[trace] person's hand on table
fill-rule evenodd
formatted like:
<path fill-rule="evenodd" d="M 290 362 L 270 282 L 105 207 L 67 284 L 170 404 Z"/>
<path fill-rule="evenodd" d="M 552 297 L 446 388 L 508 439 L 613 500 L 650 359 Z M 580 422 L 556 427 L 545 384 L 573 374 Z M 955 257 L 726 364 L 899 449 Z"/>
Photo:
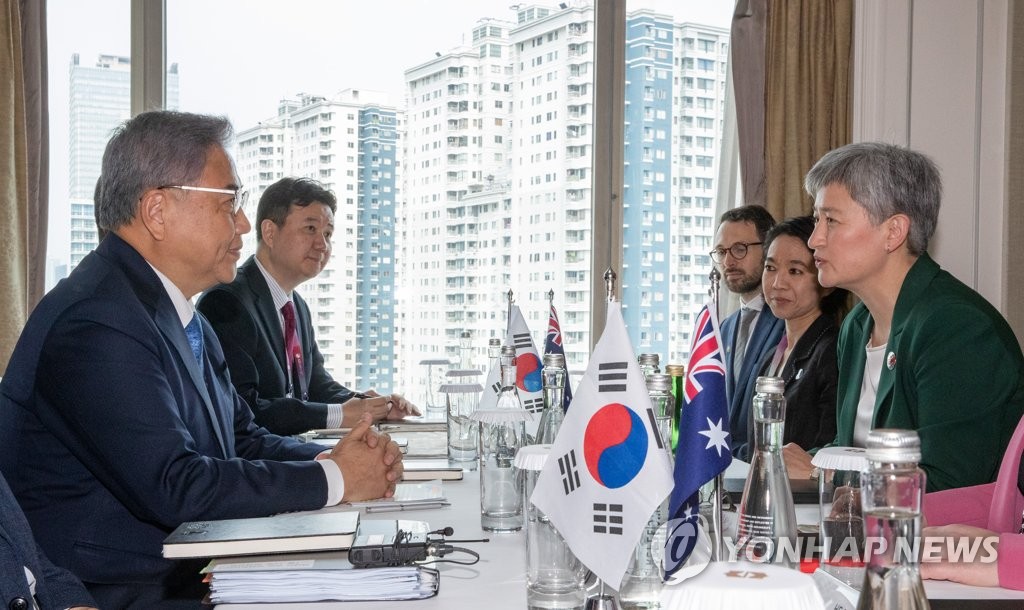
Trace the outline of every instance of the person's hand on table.
<path fill-rule="evenodd" d="M 974 586 L 997 587 L 999 583 L 997 552 L 999 538 L 996 532 L 972 526 L 955 524 L 951 525 L 922 528 L 921 567 L 922 578 L 937 580 L 944 580 Z M 955 548 L 963 544 L 969 550 L 978 550 L 972 557 L 970 552 L 964 553 L 957 561 L 951 561 L 948 555 L 951 546 Z M 929 539 L 935 540 L 929 543 Z"/>
<path fill-rule="evenodd" d="M 420 416 L 421 412 L 418 407 L 399 394 L 390 394 L 391 406 L 385 415 L 384 419 L 388 421 L 399 420 L 407 416 Z"/>
<path fill-rule="evenodd" d="M 399 420 L 411 415 L 415 416 L 421 414 L 420 410 L 412 403 L 399 394 L 393 394 L 382 396 L 373 391 L 373 389 L 363 393 L 357 393 L 356 396 L 343 403 L 343 420 L 348 428 L 364 413 L 369 413 L 375 422 Z"/>
<path fill-rule="evenodd" d="M 814 468 L 811 462 L 812 456 L 798 445 L 794 443 L 788 443 L 782 448 L 783 457 L 789 479 L 809 479 Z"/>
<path fill-rule="evenodd" d="M 401 479 L 404 468 L 400 448 L 387 434 L 378 433 L 372 429 L 372 419 L 369 414 L 363 414 L 348 434 L 337 443 L 327 456 L 340 467 L 345 483 L 343 501 L 359 501 L 393 496 L 397 482 Z"/>

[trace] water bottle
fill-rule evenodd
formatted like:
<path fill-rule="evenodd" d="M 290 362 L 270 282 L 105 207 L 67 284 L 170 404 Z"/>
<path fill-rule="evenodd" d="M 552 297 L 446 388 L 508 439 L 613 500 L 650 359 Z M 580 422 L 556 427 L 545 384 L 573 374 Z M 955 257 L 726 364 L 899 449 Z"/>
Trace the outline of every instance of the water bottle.
<path fill-rule="evenodd" d="M 495 409 L 478 410 L 473 413 L 473 419 L 479 421 L 479 461 L 481 504 L 481 528 L 487 531 L 501 532 L 518 531 L 523 525 L 522 479 L 514 471 L 514 459 L 520 448 L 526 444 L 525 422 L 533 416 L 524 409 L 516 387 L 516 354 L 514 346 L 502 346 L 500 360 L 501 388 Z"/>
<path fill-rule="evenodd" d="M 564 419 L 564 390 L 566 378 L 565 359 L 563 354 L 545 354 L 543 358 L 543 366 L 542 373 L 544 408 L 537 431 L 536 438 L 536 444 L 552 444 Z"/>
<path fill-rule="evenodd" d="M 647 378 L 647 384 L 648 392 L 654 411 L 659 433 L 666 449 L 671 457 L 670 443 L 674 405 L 674 399 L 671 390 L 672 379 L 669 375 L 660 373 L 652 373 Z"/>
<path fill-rule="evenodd" d="M 660 372 L 659 367 L 660 358 L 658 354 L 652 353 L 643 353 L 638 356 L 638 363 L 645 379 L 651 374 Z"/>
<path fill-rule="evenodd" d="M 650 609 L 660 607 L 663 578 L 662 564 L 659 556 L 664 550 L 666 533 L 663 526 L 668 519 L 668 500 L 666 499 L 650 517 L 628 566 L 619 594 L 620 605 L 625 609 Z M 671 451 L 667 440 L 670 436 L 672 411 L 674 402 L 670 392 L 671 380 L 669 375 L 658 373 L 651 373 L 647 378 L 647 388 L 657 423 L 658 433 L 663 438 L 663 450 L 671 457 Z"/>
<path fill-rule="evenodd" d="M 674 401 L 672 421 L 671 446 L 674 452 L 678 443 L 678 435 L 680 420 L 682 412 L 682 407 L 685 401 L 684 392 L 686 365 L 670 365 L 665 366 L 665 371 L 671 377 L 672 383 L 672 392 Z"/>
<path fill-rule="evenodd" d="M 916 432 L 908 430 L 878 429 L 870 431 L 866 442 L 868 465 L 861 478 L 867 564 L 857 610 L 922 610 L 930 607 L 924 591 L 919 569 L 919 537 L 921 525 L 921 506 L 926 484 L 926 474 L 917 466 L 921 457 L 920 440 Z"/>
<path fill-rule="evenodd" d="M 798 552 L 795 510 L 788 477 L 782 455 L 782 443 L 784 428 L 786 401 L 784 395 L 784 381 L 777 377 L 757 377 L 752 405 L 754 424 L 754 446 L 750 468 L 745 484 L 738 517 L 737 552 L 739 558 L 757 562 L 774 562 L 792 566 L 799 558 Z"/>

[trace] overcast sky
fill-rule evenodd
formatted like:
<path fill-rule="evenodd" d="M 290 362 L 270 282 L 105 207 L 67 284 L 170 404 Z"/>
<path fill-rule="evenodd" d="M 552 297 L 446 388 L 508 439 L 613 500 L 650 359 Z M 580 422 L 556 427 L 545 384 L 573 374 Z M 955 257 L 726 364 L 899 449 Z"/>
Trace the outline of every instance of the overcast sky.
<path fill-rule="evenodd" d="M 180 109 L 228 116 L 239 131 L 276 114 L 278 100 L 301 93 L 329 95 L 346 88 L 373 89 L 394 93 L 401 100 L 405 71 L 469 40 L 471 29 L 481 17 L 516 19 L 510 0 L 167 0 L 168 26 L 168 61 L 179 65 Z M 66 256 L 68 238 L 67 183 L 68 78 L 71 55 L 79 52 L 82 65 L 93 65 L 100 54 L 129 55 L 129 0 L 48 0 L 50 77 L 51 183 L 50 251 L 53 255 Z M 629 9 L 649 7 L 675 16 L 676 20 L 728 27 L 733 0 L 631 0 Z M 544 6 L 557 6 L 558 2 L 537 2 Z"/>

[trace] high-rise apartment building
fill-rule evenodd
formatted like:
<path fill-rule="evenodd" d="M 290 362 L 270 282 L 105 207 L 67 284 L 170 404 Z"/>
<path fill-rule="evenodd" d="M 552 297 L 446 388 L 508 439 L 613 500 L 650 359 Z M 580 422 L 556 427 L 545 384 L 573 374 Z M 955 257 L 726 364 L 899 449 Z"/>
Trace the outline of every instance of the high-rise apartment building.
<path fill-rule="evenodd" d="M 417 374 L 416 363 L 423 358 L 457 357 L 461 331 L 470 330 L 476 354 L 481 354 L 487 337 L 504 335 L 507 290 L 512 289 L 538 343 L 546 327 L 548 290 L 554 289 L 570 369 L 581 371 L 589 357 L 592 241 L 592 198 L 594 52 L 592 7 L 579 3 L 557 9 L 519 5 L 515 23 L 484 18 L 473 30 L 472 42 L 407 71 L 408 135 L 406 141 L 406 194 L 401 258 L 405 281 L 399 291 L 409 300 L 403 324 L 403 369 Z M 619 273 L 624 314 L 636 352 L 653 351 L 674 362 L 682 362 L 689 348 L 692 317 L 706 297 L 724 100 L 728 34 L 723 29 L 676 22 L 669 16 L 645 10 L 627 16 L 624 229 L 624 264 Z M 495 234 L 475 220 L 473 203 L 489 200 Z M 506 151 L 482 149 L 497 143 L 508 143 Z M 506 176 L 483 184 L 479 178 Z M 510 110 L 505 116 L 494 116 L 496 109 Z"/>
<path fill-rule="evenodd" d="M 130 58 L 111 55 L 100 55 L 95 65 L 83 66 L 77 53 L 72 56 L 70 65 L 69 124 L 69 192 L 70 218 L 70 257 L 68 273 L 97 245 L 93 197 L 96 184 L 99 177 L 103 152 L 114 128 L 130 117 Z M 171 64 L 167 76 L 167 108 L 178 109 L 178 64 Z"/>
<path fill-rule="evenodd" d="M 310 307 L 320 349 L 335 378 L 353 387 L 390 391 L 393 386 L 395 327 L 395 219 L 397 199 L 400 195 L 400 143 L 401 115 L 383 93 L 348 89 L 331 98 L 308 95 L 281 101 L 276 115 L 236 134 L 235 160 L 239 179 L 251 190 L 250 219 L 255 219 L 256 202 L 268 186 L 285 176 L 315 178 L 337 196 L 332 257 L 324 271 L 298 288 Z M 255 229 L 246 239 L 246 254 L 255 252 Z"/>
<path fill-rule="evenodd" d="M 671 275 L 669 335 L 669 361 L 684 362 L 689 352 L 696 314 L 707 300 L 712 266 L 710 255 L 717 226 L 716 201 L 725 109 L 725 97 L 729 52 L 729 33 L 727 29 L 688 23 L 676 23 L 674 27 L 672 106 L 673 110 L 671 199 L 672 203 L 671 262 L 668 271 Z"/>

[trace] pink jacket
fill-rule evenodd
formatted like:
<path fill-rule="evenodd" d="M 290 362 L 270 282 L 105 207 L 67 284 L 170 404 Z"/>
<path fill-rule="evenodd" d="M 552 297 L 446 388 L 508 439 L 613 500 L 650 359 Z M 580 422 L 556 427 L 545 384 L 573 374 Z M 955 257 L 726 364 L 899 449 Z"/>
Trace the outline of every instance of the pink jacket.
<path fill-rule="evenodd" d="M 1019 533 L 1024 512 L 1024 498 L 1018 488 L 1018 474 L 1024 448 L 1024 419 L 1021 419 L 1008 445 L 995 483 L 941 491 L 925 494 L 924 513 L 927 525 L 965 524 L 985 528 L 1000 533 L 998 552 L 998 570 L 1000 587 L 1024 591 L 1024 536 Z"/>

